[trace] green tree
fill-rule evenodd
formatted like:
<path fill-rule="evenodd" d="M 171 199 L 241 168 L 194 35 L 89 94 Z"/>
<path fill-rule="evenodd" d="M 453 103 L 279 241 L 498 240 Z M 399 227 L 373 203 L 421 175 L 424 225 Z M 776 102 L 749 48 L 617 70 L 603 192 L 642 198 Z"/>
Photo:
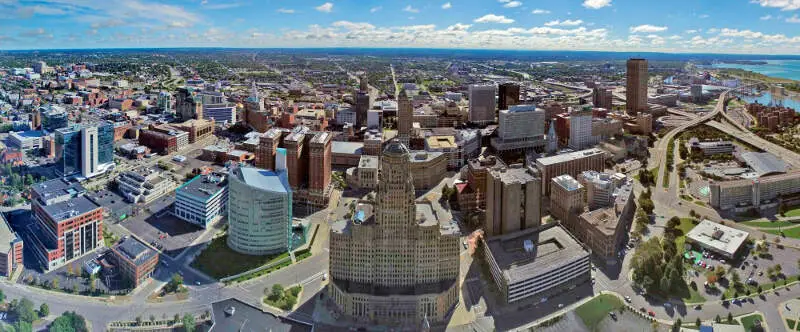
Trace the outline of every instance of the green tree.
<path fill-rule="evenodd" d="M 729 323 L 729 324 L 733 323 L 733 315 L 729 312 L 727 316 L 727 323 Z"/>
<path fill-rule="evenodd" d="M 183 317 L 182 321 L 183 325 L 183 330 L 186 332 L 191 332 L 195 331 L 195 327 L 196 325 L 195 320 L 193 315 L 186 313 Z"/>
<path fill-rule="evenodd" d="M 173 324 L 177 323 L 180 319 L 180 316 L 177 312 L 175 315 L 174 313 L 173 320 Z"/>
<path fill-rule="evenodd" d="M 701 319 L 698 317 L 695 322 L 695 324 L 697 327 L 701 327 L 700 326 L 702 323 Z"/>
<path fill-rule="evenodd" d="M 16 332 L 31 332 L 33 331 L 31 322 L 29 322 L 18 320 L 14 325 Z"/>
<path fill-rule="evenodd" d="M 679 318 L 678 317 L 672 327 L 672 331 L 680 331 L 682 323 L 682 320 Z"/>
<path fill-rule="evenodd" d="M 50 312 L 49 307 L 46 303 L 42 303 L 40 306 L 39 311 L 39 317 L 43 317 L 41 318 L 48 316 Z"/>
<path fill-rule="evenodd" d="M 666 225 L 667 229 L 673 229 L 680 225 L 680 218 L 676 216 L 673 216 L 673 217 L 669 219 Z"/>
<path fill-rule="evenodd" d="M 37 317 L 34 307 L 33 303 L 28 299 L 23 297 L 13 308 L 13 312 L 18 319 L 25 322 L 32 323 Z"/>
<path fill-rule="evenodd" d="M 282 285 L 278 284 L 274 284 L 271 289 L 271 291 L 269 297 L 271 300 L 276 301 L 284 296 L 284 289 Z"/>
<path fill-rule="evenodd" d="M 51 287 L 54 289 L 58 289 L 59 287 L 59 278 L 56 278 L 51 281 Z"/>
<path fill-rule="evenodd" d="M 182 276 L 180 274 L 176 273 L 172 275 L 172 276 L 166 287 L 167 292 L 177 292 L 184 281 Z"/>
<path fill-rule="evenodd" d="M 0 289 L 0 303 L 3 303 L 5 300 L 5 295 L 2 289 Z"/>
<path fill-rule="evenodd" d="M 721 323 L 721 316 L 720 318 L 719 314 L 717 314 L 714 320 L 717 323 Z"/>

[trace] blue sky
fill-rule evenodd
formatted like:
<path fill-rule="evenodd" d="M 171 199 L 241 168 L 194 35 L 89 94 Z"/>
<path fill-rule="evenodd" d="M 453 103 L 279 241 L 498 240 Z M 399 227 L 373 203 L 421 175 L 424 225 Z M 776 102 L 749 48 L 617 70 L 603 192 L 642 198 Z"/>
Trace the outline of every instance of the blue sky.
<path fill-rule="evenodd" d="M 557 50 L 593 50 L 781 54 L 800 54 L 800 0 L 439 0 L 435 1 L 399 0 L 384 1 L 374 0 L 191 0 L 169 1 L 135 0 L 0 0 L 0 49 L 152 47 L 413 47 Z"/>

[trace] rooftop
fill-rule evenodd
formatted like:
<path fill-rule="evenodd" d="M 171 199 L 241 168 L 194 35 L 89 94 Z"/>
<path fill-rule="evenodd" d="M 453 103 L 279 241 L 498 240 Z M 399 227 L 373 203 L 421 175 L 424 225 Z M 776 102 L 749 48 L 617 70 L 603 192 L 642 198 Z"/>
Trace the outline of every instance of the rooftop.
<path fill-rule="evenodd" d="M 154 256 L 158 254 L 155 251 L 145 245 L 138 240 L 132 237 L 129 237 L 114 245 L 114 249 L 120 254 L 125 256 L 129 260 L 133 261 L 135 265 L 140 265 L 150 260 Z"/>
<path fill-rule="evenodd" d="M 362 155 L 360 159 L 358 167 L 361 168 L 377 169 L 379 166 L 379 158 L 376 156 Z"/>
<path fill-rule="evenodd" d="M 455 138 L 452 136 L 431 136 L 426 139 L 426 144 L 427 148 L 432 149 L 449 149 L 458 148 L 455 142 Z"/>
<path fill-rule="evenodd" d="M 771 174 L 781 173 L 785 173 L 788 167 L 786 163 L 772 154 L 767 152 L 745 152 L 740 155 L 744 162 L 750 166 L 757 173 L 759 177 Z"/>
<path fill-rule="evenodd" d="M 41 197 L 45 200 L 64 195 L 77 196 L 78 194 L 85 193 L 86 189 L 78 182 L 70 182 L 62 178 L 58 178 L 32 185 L 31 189 L 37 196 Z"/>
<path fill-rule="evenodd" d="M 20 239 L 10 226 L 8 222 L 1 212 L 0 214 L 0 252 L 4 253 L 10 251 L 10 244 L 14 241 Z"/>
<path fill-rule="evenodd" d="M 493 177 L 499 178 L 504 183 L 520 183 L 525 184 L 538 179 L 538 172 L 521 164 L 513 164 L 506 167 L 495 168 L 490 171 Z"/>
<path fill-rule="evenodd" d="M 552 178 L 552 182 L 563 188 L 568 191 L 572 191 L 580 189 L 584 187 L 576 180 L 571 176 L 567 174 L 564 174 L 559 176 Z"/>
<path fill-rule="evenodd" d="M 605 153 L 604 151 L 596 148 L 589 149 L 572 152 L 561 154 L 554 156 L 536 159 L 536 163 L 540 165 L 547 166 L 567 162 L 601 154 Z"/>
<path fill-rule="evenodd" d="M 364 144 L 361 142 L 351 142 L 333 141 L 331 145 L 332 153 L 341 154 L 358 154 L 358 155 L 362 154 Z"/>
<path fill-rule="evenodd" d="M 239 180 L 253 187 L 270 191 L 284 193 L 291 192 L 287 177 L 285 172 L 277 172 L 251 167 L 242 167 L 233 171 L 234 176 L 237 176 Z"/>
<path fill-rule="evenodd" d="M 226 332 L 230 331 L 249 332 L 263 332 L 267 331 L 278 332 L 308 332 L 312 331 L 312 326 L 299 323 L 278 317 L 271 314 L 263 312 L 260 308 L 255 308 L 247 304 L 236 299 L 231 298 L 223 301 L 216 302 L 212 304 L 212 312 L 213 324 L 209 332 Z M 229 308 L 234 308 L 232 315 L 225 312 L 230 312 Z"/>
<path fill-rule="evenodd" d="M 733 255 L 746 240 L 749 234 L 747 232 L 729 227 L 708 220 L 704 220 L 696 226 L 685 236 L 689 239 L 728 254 Z"/>
<path fill-rule="evenodd" d="M 47 205 L 42 207 L 45 212 L 57 223 L 59 223 L 71 218 L 90 212 L 101 207 L 92 200 L 84 196 L 79 196 L 68 200 Z"/>
<path fill-rule="evenodd" d="M 214 196 L 219 192 L 225 189 L 227 182 L 224 174 L 214 173 L 206 175 L 198 175 L 176 189 L 176 194 L 187 194 L 199 198 L 204 201 Z"/>
<path fill-rule="evenodd" d="M 46 135 L 44 131 L 38 130 L 29 130 L 31 131 L 14 132 L 10 133 L 10 135 L 15 136 L 17 136 L 24 139 L 31 138 L 38 138 L 42 137 Z"/>
<path fill-rule="evenodd" d="M 561 266 L 569 265 L 589 255 L 588 251 L 583 247 L 564 229 L 557 223 L 550 223 L 542 226 L 491 238 L 486 241 L 489 251 L 509 284 L 528 279 L 554 270 Z M 525 245 L 526 241 L 533 244 L 533 250 L 526 250 Z"/>

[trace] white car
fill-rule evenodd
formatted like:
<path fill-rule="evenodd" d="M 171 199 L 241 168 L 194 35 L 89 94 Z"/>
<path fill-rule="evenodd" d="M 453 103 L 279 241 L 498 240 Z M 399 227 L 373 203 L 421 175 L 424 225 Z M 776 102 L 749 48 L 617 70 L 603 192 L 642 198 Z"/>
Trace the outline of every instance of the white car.
<path fill-rule="evenodd" d="M 328 276 L 327 272 L 326 274 L 325 272 L 322 276 L 322 280 L 324 281 L 327 280 Z"/>

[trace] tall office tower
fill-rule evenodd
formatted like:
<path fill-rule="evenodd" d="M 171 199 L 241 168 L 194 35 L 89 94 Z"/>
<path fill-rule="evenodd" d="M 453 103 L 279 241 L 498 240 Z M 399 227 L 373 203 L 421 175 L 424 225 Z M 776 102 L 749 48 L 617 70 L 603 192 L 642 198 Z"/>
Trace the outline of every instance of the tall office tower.
<path fill-rule="evenodd" d="M 560 220 L 564 226 L 571 230 L 574 230 L 579 216 L 584 210 L 583 198 L 584 194 L 584 189 L 583 185 L 568 174 L 564 174 L 551 179 L 550 210 L 552 216 L 556 219 Z"/>
<path fill-rule="evenodd" d="M 632 58 L 627 61 L 626 86 L 626 111 L 628 114 L 635 115 L 640 112 L 648 111 L 647 101 L 648 101 L 647 93 L 648 75 L 648 63 L 646 59 L 636 58 Z"/>
<path fill-rule="evenodd" d="M 523 151 L 542 146 L 545 144 L 544 126 L 545 116 L 545 111 L 533 105 L 513 105 L 506 109 L 500 109 L 498 125 L 499 124 L 497 137 L 491 139 L 491 145 L 498 151 Z"/>
<path fill-rule="evenodd" d="M 434 324 L 446 321 L 449 314 L 458 301 L 459 253 L 458 227 L 447 219 L 439 219 L 432 203 L 426 202 L 415 203 L 413 180 L 410 175 L 410 151 L 396 139 L 388 143 L 382 154 L 379 181 L 374 205 L 360 204 L 350 220 L 339 220 L 331 226 L 330 251 L 330 274 L 329 293 L 331 298 L 341 312 L 361 323 L 420 328 L 429 322 Z"/>
<path fill-rule="evenodd" d="M 402 144 L 408 147 L 411 135 L 413 118 L 413 106 L 410 99 L 407 94 L 405 89 L 402 89 L 399 94 L 398 99 L 398 109 L 397 124 L 398 132 L 397 136 Z"/>
<path fill-rule="evenodd" d="M 326 190 L 330 184 L 331 178 L 332 139 L 332 134 L 327 132 L 322 132 L 314 134 L 308 145 L 310 150 L 309 155 L 309 172 L 308 187 L 311 192 L 322 192 Z"/>
<path fill-rule="evenodd" d="M 292 188 L 299 188 L 306 182 L 308 174 L 308 163 L 309 161 L 307 157 L 308 152 L 305 145 L 305 137 L 307 133 L 307 130 L 295 130 L 284 138 L 284 146 L 287 152 L 287 166 L 289 183 Z M 307 129 L 302 127 L 297 127 L 300 128 Z"/>
<path fill-rule="evenodd" d="M 160 92 L 157 98 L 157 106 L 159 110 L 163 113 L 168 113 L 171 111 L 172 107 L 172 96 L 167 92 Z"/>
<path fill-rule="evenodd" d="M 188 88 L 179 88 L 176 98 L 176 115 L 180 121 L 186 121 L 194 118 L 199 119 L 203 119 L 202 104 L 201 98 L 195 96 L 192 89 Z"/>
<path fill-rule="evenodd" d="M 498 98 L 499 105 L 498 110 L 506 110 L 511 106 L 519 104 L 520 100 L 520 87 L 518 84 L 511 82 L 507 82 L 499 85 Z"/>
<path fill-rule="evenodd" d="M 569 113 L 569 147 L 575 150 L 580 150 L 588 148 L 593 144 L 592 127 L 592 113 L 590 109 L 585 109 L 580 111 Z"/>
<path fill-rule="evenodd" d="M 283 131 L 277 128 L 273 128 L 264 133 L 259 139 L 259 144 L 256 151 L 255 158 L 255 163 L 256 167 L 269 170 L 273 170 L 275 165 L 275 157 L 277 149 L 280 144 Z"/>
<path fill-rule="evenodd" d="M 365 75 L 360 77 L 359 83 L 359 87 L 360 91 L 369 92 L 369 88 L 368 79 L 365 72 Z"/>
<path fill-rule="evenodd" d="M 371 97 L 367 91 L 357 91 L 355 97 L 355 107 L 356 119 L 355 126 L 356 124 L 356 129 L 360 129 L 362 127 L 367 126 L 367 118 L 371 103 Z"/>
<path fill-rule="evenodd" d="M 104 121 L 97 125 L 98 134 L 97 136 L 98 146 L 97 150 L 98 160 L 99 165 L 105 165 L 113 163 L 114 149 L 114 135 L 115 131 L 114 124 L 109 121 Z"/>
<path fill-rule="evenodd" d="M 550 120 L 550 124 L 549 129 L 547 136 L 546 152 L 549 154 L 554 153 L 558 150 L 558 138 L 555 130 L 556 124 L 555 119 Z"/>
<path fill-rule="evenodd" d="M 73 127 L 60 128 L 55 130 L 56 152 L 56 173 L 60 176 L 69 176 L 81 172 L 81 157 L 80 130 L 78 126 L 71 126 Z"/>
<path fill-rule="evenodd" d="M 469 121 L 474 123 L 483 124 L 491 122 L 495 120 L 495 115 L 496 103 L 495 98 L 496 92 L 496 88 L 494 84 L 484 84 L 480 85 L 469 85 Z"/>
<path fill-rule="evenodd" d="M 520 163 L 506 167 L 501 167 L 490 170 L 487 177 L 485 232 L 487 236 L 493 236 L 512 233 L 521 230 L 534 227 L 538 227 L 541 223 L 541 178 L 533 167 L 525 167 Z"/>
<path fill-rule="evenodd" d="M 593 90 L 593 103 L 595 107 L 602 108 L 610 110 L 612 107 L 613 93 L 611 89 L 599 86 L 596 86 Z"/>
<path fill-rule="evenodd" d="M 94 175 L 98 172 L 98 131 L 97 127 L 86 127 L 81 130 L 81 172 L 82 176 L 88 178 Z"/>
<path fill-rule="evenodd" d="M 233 167 L 229 174 L 228 203 L 228 222 L 229 226 L 227 243 L 230 248 L 238 252 L 250 255 L 263 255 L 280 253 L 288 251 L 291 232 L 292 208 L 292 191 L 289 185 L 284 169 L 271 171 L 250 167 Z"/>

